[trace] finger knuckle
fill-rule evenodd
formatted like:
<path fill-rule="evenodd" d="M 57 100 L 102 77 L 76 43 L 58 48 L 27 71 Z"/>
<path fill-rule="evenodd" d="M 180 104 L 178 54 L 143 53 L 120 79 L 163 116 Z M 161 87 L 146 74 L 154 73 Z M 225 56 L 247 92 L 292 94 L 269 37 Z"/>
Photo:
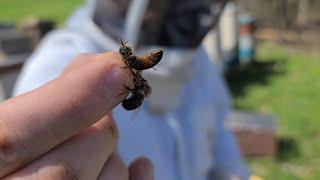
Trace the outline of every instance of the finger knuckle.
<path fill-rule="evenodd" d="M 14 149 L 13 143 L 3 134 L 1 134 L 0 137 L 0 173 L 4 171 L 10 167 L 14 166 L 23 158 L 21 157 L 20 157 L 18 152 L 17 151 L 15 147 Z"/>
<path fill-rule="evenodd" d="M 54 168 L 51 169 L 51 171 L 46 179 L 55 179 L 72 180 L 78 180 L 79 178 L 79 176 L 75 171 L 67 162 L 63 161 L 58 161 L 54 167 Z"/>
<path fill-rule="evenodd" d="M 103 133 L 104 137 L 106 135 L 112 135 L 112 138 L 117 142 L 119 138 L 119 131 L 113 119 L 111 118 L 113 117 L 107 116 L 109 117 L 104 117 L 104 119 L 100 120 L 100 122 L 96 125 L 96 129 L 97 127 L 101 133 Z"/>
<path fill-rule="evenodd" d="M 85 122 L 86 120 L 86 116 L 85 112 L 82 107 L 82 101 L 80 97 L 76 97 L 71 99 L 70 98 L 69 107 L 67 111 L 70 112 L 70 116 L 76 117 L 74 118 L 78 120 L 81 122 Z"/>
<path fill-rule="evenodd" d="M 0 113 L 0 130 L 1 128 L 0 137 L 0 173 L 1 175 L 9 170 L 13 168 L 19 167 L 19 166 L 24 164 L 25 161 L 27 161 L 25 157 L 25 153 L 27 150 L 24 145 L 20 142 L 18 142 L 16 137 L 18 136 L 13 129 L 10 134 L 7 129 L 9 129 L 5 123 L 5 121 L 10 121 L 7 116 L 5 118 L 3 113 Z"/>

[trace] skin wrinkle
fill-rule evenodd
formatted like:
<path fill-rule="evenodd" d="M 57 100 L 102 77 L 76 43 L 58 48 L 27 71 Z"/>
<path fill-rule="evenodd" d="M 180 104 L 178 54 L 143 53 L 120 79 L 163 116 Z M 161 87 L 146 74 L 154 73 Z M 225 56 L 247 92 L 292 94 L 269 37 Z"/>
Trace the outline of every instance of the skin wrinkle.
<path fill-rule="evenodd" d="M 8 170 L 8 167 L 11 168 L 20 164 L 23 163 L 23 162 L 19 156 L 21 156 L 22 158 L 21 152 L 17 151 L 16 146 L 12 141 L 12 139 L 16 139 L 17 141 L 14 143 L 19 144 L 16 142 L 18 142 L 24 146 L 25 150 L 27 150 L 23 143 L 22 143 L 20 138 L 15 130 L 11 128 L 12 136 L 15 138 L 9 138 L 4 134 L 6 133 L 2 132 L 3 133 L 0 140 L 1 147 L 0 148 L 0 154 L 1 164 L 4 164 L 4 168 L 1 168 L 0 173 Z M 0 114 L 1 127 L 5 129 L 10 130 L 10 129 L 5 121 L 7 120 L 8 121 L 10 120 L 10 116 L 9 113 L 6 113 L 7 118 L 3 118 L 4 116 L 3 111 L 1 115 Z M 0 176 L 1 178 L 1 174 Z"/>
<path fill-rule="evenodd" d="M 43 132 L 40 131 L 41 128 L 33 128 L 31 125 L 31 123 L 23 123 L 23 125 L 27 128 L 23 128 L 26 129 L 29 133 L 29 135 L 30 139 L 34 139 L 34 137 L 36 137 L 43 136 Z M 20 141 L 22 145 L 25 149 L 29 155 L 35 154 L 37 153 L 33 152 L 35 146 L 35 143 L 32 142 L 29 144 L 24 143 L 20 137 L 23 137 L 21 136 L 17 136 L 19 139 L 19 143 Z M 37 116 L 35 115 L 33 111 L 30 111 L 28 115 L 29 118 L 27 119 L 31 119 L 30 122 L 31 122 L 33 118 L 33 120 L 37 120 Z M 31 96 L 36 103 L 37 101 L 36 96 Z M 40 144 L 38 143 L 42 141 L 36 141 L 38 142 L 36 143 L 38 146 L 39 147 L 43 146 L 44 145 L 39 145 Z M 15 133 L 16 135 L 17 133 L 15 130 L 14 128 L 12 129 Z M 42 121 L 37 121 L 38 126 L 39 124 Z M 28 142 L 30 141 L 25 141 Z M 51 138 L 50 140 L 52 140 Z"/>
<path fill-rule="evenodd" d="M 0 171 L 6 167 L 7 167 L 8 164 L 6 162 L 4 157 L 5 155 L 3 154 L 7 154 L 7 152 L 10 146 L 7 140 L 6 136 L 2 135 L 1 134 L 0 141 Z"/>
<path fill-rule="evenodd" d="M 87 120 L 86 117 L 85 113 L 84 112 L 82 109 L 84 109 L 81 106 L 81 100 L 80 101 L 78 97 L 75 97 L 71 99 L 69 103 L 70 104 L 70 108 L 67 110 L 70 111 L 73 116 L 76 115 L 77 117 L 78 118 L 74 118 L 80 121 L 81 122 L 85 122 Z"/>
<path fill-rule="evenodd" d="M 51 125 L 47 123 L 52 121 L 48 121 L 45 123 L 41 123 L 43 122 L 42 119 L 37 118 L 37 115 L 34 115 L 34 113 L 30 113 L 32 114 L 31 118 L 30 122 L 33 122 L 38 124 L 36 125 L 40 128 L 34 128 L 31 126 L 27 126 L 31 123 L 24 124 L 28 127 L 27 129 L 29 130 L 30 134 L 30 139 L 37 139 L 33 137 L 41 137 L 46 136 L 46 138 L 52 142 L 54 142 L 51 144 L 60 144 L 60 139 L 62 138 L 58 138 L 54 132 Z M 46 143 L 48 141 L 37 141 L 36 144 L 33 143 L 30 141 L 32 149 L 36 149 L 35 146 L 36 145 L 41 149 L 42 149 L 47 146 Z M 52 108 L 51 110 L 50 108 L 46 110 L 49 112 L 51 111 L 52 112 L 47 114 L 53 114 L 55 113 Z M 48 151 L 50 151 L 51 148 L 50 147 L 43 151 L 44 153 Z M 35 95 L 31 97 L 40 97 Z M 37 99 L 35 99 L 35 102 L 37 102 Z M 40 123 L 41 125 L 41 126 L 39 125 Z M 43 143 L 38 143 L 41 142 Z"/>
<path fill-rule="evenodd" d="M 55 134 L 53 130 L 49 125 L 49 128 L 46 128 L 45 135 L 49 138 L 47 139 L 51 139 L 49 140 L 55 143 L 52 144 L 58 144 L 60 143 L 60 139 L 59 141 L 60 137 L 59 139 L 57 134 L 56 136 L 56 132 Z M 35 136 L 36 137 L 43 136 L 44 132 L 42 132 L 39 130 L 36 132 L 34 132 Z M 51 149 L 47 150 L 50 151 L 50 150 Z"/>
<path fill-rule="evenodd" d="M 2 168 L 6 167 L 7 164 L 4 162 L 6 162 L 3 157 L 10 145 L 9 144 L 7 141 L 7 137 L 5 132 L 3 131 L 1 131 L 0 136 L 0 172 Z M 3 126 L 3 119 L 5 119 L 1 116 L 3 116 L 1 112 L 0 115 L 0 128 L 2 129 L 6 129 L 8 128 L 3 128 L 4 124 Z"/>
<path fill-rule="evenodd" d="M 14 133 L 17 138 L 17 142 L 20 142 L 16 144 L 21 144 L 23 148 L 23 150 L 27 151 L 26 152 L 25 154 L 27 154 L 32 155 L 29 157 L 32 157 L 33 153 L 34 154 L 32 150 L 27 147 L 27 146 L 18 134 L 14 128 L 12 128 L 12 132 Z M 25 164 L 21 162 L 17 162 L 19 165 L 20 163 L 24 165 Z M 22 158 L 22 161 L 30 161 L 28 160 L 23 160 Z M 21 157 L 24 157 L 23 153 Z M 19 145 L 18 147 L 20 147 Z"/>
<path fill-rule="evenodd" d="M 68 122 L 69 120 L 71 124 L 74 124 L 70 121 L 74 121 L 75 119 L 80 122 L 83 123 L 87 121 L 89 121 L 85 118 L 86 116 L 82 107 L 81 102 L 86 102 L 86 97 L 89 97 L 87 96 L 86 95 L 84 99 L 82 96 L 72 96 L 71 99 L 67 101 L 69 102 L 66 104 L 64 104 L 63 113 L 62 112 L 64 118 L 55 117 L 55 119 L 68 119 Z M 52 129 L 53 134 L 60 132 L 56 129 Z M 49 127 L 60 128 L 60 127 L 53 126 L 49 126 Z M 58 137 L 60 136 L 56 135 L 54 136 Z M 62 87 L 63 85 L 65 83 L 62 83 Z M 74 93 L 77 94 L 79 93 Z M 89 126 L 89 123 L 88 124 Z M 60 142 L 60 139 L 59 140 Z"/>
<path fill-rule="evenodd" d="M 67 128 L 70 122 L 71 125 L 73 120 L 74 122 L 74 119 L 79 119 L 80 122 L 85 122 L 83 117 L 79 110 L 75 107 L 76 102 L 72 102 L 75 100 L 69 100 L 69 102 L 65 104 L 62 105 L 64 105 L 63 112 L 60 112 L 61 104 L 56 104 L 60 107 L 51 109 L 51 114 L 55 115 L 56 114 L 61 114 L 58 116 L 53 116 L 53 119 L 55 119 L 55 121 L 50 120 L 46 125 L 47 128 L 54 138 L 55 140 L 56 138 L 56 143 L 54 144 L 59 144 L 63 141 L 67 140 L 65 133 L 64 127 L 60 127 L 60 125 L 56 123 L 58 122 L 56 121 L 62 120 L 66 120 L 65 125 Z M 50 92 L 59 92 L 59 88 L 56 87 L 63 87 L 65 86 L 65 82 L 63 81 L 64 77 L 61 77 L 57 79 L 56 78 L 55 83 L 60 83 L 49 88 L 55 88 L 55 90 Z M 75 135 L 77 131 L 75 130 L 71 135 Z M 64 97 L 64 94 L 60 95 Z M 61 130 L 63 131 L 61 133 L 60 129 Z M 52 100 L 55 104 L 54 100 Z M 69 121 L 69 123 L 66 122 Z"/>
<path fill-rule="evenodd" d="M 37 167 L 37 170 L 29 172 L 28 173 L 32 174 L 31 177 L 35 177 L 36 180 L 40 180 L 44 179 L 51 180 L 76 180 L 80 179 L 77 174 L 75 170 L 69 165 L 69 163 L 63 160 L 55 160 L 55 162 L 53 163 L 49 163 L 42 166 Z M 21 175 L 22 176 L 17 178 L 22 178 L 24 175 L 25 174 L 21 174 Z M 41 168 L 46 167 L 43 169 Z"/>
<path fill-rule="evenodd" d="M 50 171 L 51 173 L 51 177 L 55 179 L 68 180 L 77 180 L 79 179 L 77 174 L 76 172 L 66 161 L 60 160 L 61 161 L 57 161 L 55 166 L 58 167 L 58 172 L 54 172 Z"/>
<path fill-rule="evenodd" d="M 20 136 L 19 136 L 17 131 L 13 128 L 11 128 L 11 129 L 15 136 L 17 140 L 23 147 L 26 151 L 26 154 L 29 154 L 31 158 L 32 154 L 37 154 L 31 149 L 36 149 L 35 146 L 36 145 L 39 147 L 44 146 L 39 144 L 39 142 L 38 140 L 36 144 L 32 142 L 31 142 L 28 144 L 23 142 L 30 142 L 27 140 L 22 140 L 23 134 L 20 133 Z M 34 128 L 31 125 L 31 123 L 26 123 L 22 122 L 19 126 L 24 126 L 24 128 L 21 127 L 21 129 L 23 129 L 27 131 L 28 132 L 27 137 L 31 138 L 29 139 L 34 139 L 34 137 L 39 137 L 39 135 L 43 136 L 43 132 L 37 131 L 35 130 L 40 130 L 41 128 L 40 129 Z M 27 120 L 28 118 L 30 122 L 35 122 L 38 124 L 41 122 L 34 113 L 35 112 L 31 111 L 27 114 Z M 36 96 L 30 96 L 32 97 L 34 102 L 37 102 Z M 9 127 L 6 128 L 9 129 Z"/>
<path fill-rule="evenodd" d="M 105 115 L 108 117 L 105 117 L 102 119 L 107 118 L 109 119 L 108 123 L 99 123 L 94 125 L 94 127 L 100 132 L 101 130 L 102 135 L 106 135 L 104 134 L 107 133 L 111 132 L 112 137 L 118 141 L 119 137 L 119 132 L 117 127 L 116 126 L 115 121 L 114 123 L 113 118 L 111 114 L 107 114 L 109 115 Z"/>
<path fill-rule="evenodd" d="M 64 123 L 66 124 L 74 124 L 74 122 L 73 122 L 75 119 L 80 122 L 86 122 L 89 120 L 85 119 L 85 117 L 86 116 L 83 112 L 81 105 L 77 105 L 80 104 L 82 103 L 80 102 L 85 102 L 86 100 L 85 98 L 82 100 L 78 97 L 80 96 L 76 96 L 72 98 L 75 100 L 69 100 L 69 103 L 66 105 L 64 106 L 67 108 L 63 108 L 65 113 L 60 113 L 63 114 L 63 118 L 61 117 L 54 117 L 54 119 L 67 119 L 68 123 Z M 56 141 L 59 142 L 67 140 L 66 138 L 63 138 L 65 133 L 65 129 L 61 128 L 61 127 L 56 125 L 54 121 L 47 121 L 51 123 L 47 124 L 46 124 L 50 133 L 54 138 L 55 136 Z M 54 112 L 58 109 L 51 109 L 51 114 L 56 114 L 56 112 Z M 72 133 L 70 134 L 75 135 L 77 131 L 75 128 L 74 133 Z M 63 85 L 59 85 L 61 86 L 65 85 L 64 84 L 65 83 L 60 83 Z M 89 97 L 88 95 L 85 95 L 85 97 Z M 91 124 L 88 121 L 88 123 L 87 125 Z M 86 124 L 82 125 L 84 126 L 83 129 L 86 125 Z M 67 127 L 69 125 L 66 125 L 66 126 Z M 70 130 L 67 131 L 70 132 Z M 62 137 L 61 135 L 62 133 Z"/>
<path fill-rule="evenodd" d="M 51 121 L 47 121 L 45 124 L 41 119 L 40 119 L 36 117 L 37 116 L 33 114 L 35 113 L 31 113 L 34 120 L 37 124 L 38 127 L 40 122 L 41 124 L 41 128 L 32 128 L 29 126 L 30 128 L 28 129 L 33 129 L 35 137 L 41 136 L 45 133 L 49 140 L 55 142 L 52 144 L 59 144 L 60 142 L 60 138 L 57 137 L 60 137 L 56 135 L 51 127 L 52 127 L 49 123 L 46 123 Z M 50 108 L 45 111 L 50 112 L 47 114 L 55 114 L 55 113 L 52 108 L 51 110 Z M 37 102 L 39 96 L 35 95 L 31 97 L 35 98 L 35 102 Z M 46 85 L 48 85 L 53 84 L 51 83 L 56 81 L 57 80 L 53 80 Z M 54 85 L 52 88 L 56 89 L 56 87 Z M 42 145 L 38 145 L 40 146 L 44 146 L 44 144 Z M 42 130 L 45 128 L 45 131 Z M 36 98 L 34 97 L 38 97 Z"/>

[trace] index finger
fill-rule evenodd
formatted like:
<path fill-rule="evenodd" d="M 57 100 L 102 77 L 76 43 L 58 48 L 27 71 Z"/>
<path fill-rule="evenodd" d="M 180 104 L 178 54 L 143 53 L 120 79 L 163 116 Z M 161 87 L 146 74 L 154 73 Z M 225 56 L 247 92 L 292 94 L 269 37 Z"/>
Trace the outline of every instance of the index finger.
<path fill-rule="evenodd" d="M 46 85 L 28 93 L 14 98 L 0 104 L 0 177 L 5 175 L 10 172 L 38 157 L 97 121 L 109 112 L 123 100 L 127 94 L 120 93 L 125 91 L 124 85 L 128 86 L 132 86 L 132 80 L 131 73 L 127 70 L 121 67 L 125 66 L 118 53 L 107 53 L 99 55 L 86 57 L 89 61 L 76 69 L 69 70 L 60 77 L 50 82 Z"/>

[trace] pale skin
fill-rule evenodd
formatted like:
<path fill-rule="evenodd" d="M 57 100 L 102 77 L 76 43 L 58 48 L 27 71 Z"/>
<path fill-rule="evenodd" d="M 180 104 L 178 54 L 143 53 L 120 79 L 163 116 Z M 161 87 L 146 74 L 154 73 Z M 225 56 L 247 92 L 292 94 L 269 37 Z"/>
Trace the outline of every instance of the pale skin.
<path fill-rule="evenodd" d="M 127 167 L 117 152 L 116 148 L 119 137 L 119 132 L 111 114 L 112 109 L 122 102 L 128 93 L 124 86 L 133 87 L 132 75 L 128 69 L 122 68 L 126 65 L 121 61 L 119 53 L 114 52 L 95 55 L 87 54 L 78 56 L 65 70 L 60 77 L 33 91 L 8 100 L 0 104 L 0 175 L 1 179 L 54 180 L 58 179 L 103 180 L 153 180 L 153 170 L 152 163 L 146 158 L 139 158 Z"/>

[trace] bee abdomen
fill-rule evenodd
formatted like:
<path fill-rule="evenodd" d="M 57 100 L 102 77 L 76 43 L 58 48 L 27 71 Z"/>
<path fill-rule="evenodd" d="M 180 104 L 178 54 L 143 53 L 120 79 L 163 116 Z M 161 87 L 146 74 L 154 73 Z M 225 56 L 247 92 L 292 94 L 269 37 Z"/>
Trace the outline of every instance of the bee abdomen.
<path fill-rule="evenodd" d="M 127 110 L 129 110 L 127 111 L 133 110 L 139 107 L 143 103 L 144 99 L 144 95 L 139 93 L 135 93 L 133 92 L 129 98 L 125 99 L 122 103 L 122 107 Z"/>
<path fill-rule="evenodd" d="M 156 50 L 149 54 L 144 56 L 138 56 L 136 60 L 136 65 L 135 63 L 134 69 L 139 70 L 145 70 L 153 67 L 159 63 L 162 58 L 163 55 L 163 51 L 161 50 Z"/>

